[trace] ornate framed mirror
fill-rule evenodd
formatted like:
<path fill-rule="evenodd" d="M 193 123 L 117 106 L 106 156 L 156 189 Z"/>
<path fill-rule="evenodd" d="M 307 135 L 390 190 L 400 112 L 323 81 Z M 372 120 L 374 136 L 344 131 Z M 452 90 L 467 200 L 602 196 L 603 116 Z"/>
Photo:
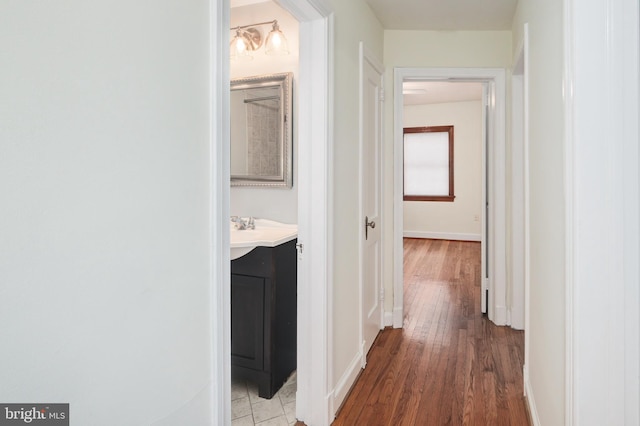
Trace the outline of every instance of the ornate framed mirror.
<path fill-rule="evenodd" d="M 269 75 L 232 79 L 231 86 L 230 116 L 231 120 L 231 186 L 243 186 L 292 187 L 292 79 L 293 73 L 282 73 Z"/>

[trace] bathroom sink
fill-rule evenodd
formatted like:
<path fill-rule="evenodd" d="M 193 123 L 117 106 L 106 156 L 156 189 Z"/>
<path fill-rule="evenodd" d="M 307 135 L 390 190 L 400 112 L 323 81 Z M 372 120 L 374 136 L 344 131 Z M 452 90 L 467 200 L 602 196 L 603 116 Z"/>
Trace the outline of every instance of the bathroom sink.
<path fill-rule="evenodd" d="M 274 247 L 297 238 L 297 225 L 287 224 L 266 219 L 260 219 L 256 218 L 254 221 L 255 225 L 255 229 L 237 230 L 232 222 L 230 231 L 231 251 L 231 261 L 243 256 L 258 246 L 270 247 Z"/>

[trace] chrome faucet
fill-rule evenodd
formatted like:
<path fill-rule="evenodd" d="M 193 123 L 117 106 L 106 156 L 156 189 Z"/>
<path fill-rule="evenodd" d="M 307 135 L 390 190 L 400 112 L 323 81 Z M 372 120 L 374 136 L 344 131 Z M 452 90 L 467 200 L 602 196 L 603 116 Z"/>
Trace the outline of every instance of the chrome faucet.
<path fill-rule="evenodd" d="M 231 216 L 231 220 L 234 224 L 235 229 L 240 230 L 251 229 L 255 229 L 255 222 L 253 217 L 248 217 L 247 220 L 246 220 L 241 217 L 237 216 Z"/>

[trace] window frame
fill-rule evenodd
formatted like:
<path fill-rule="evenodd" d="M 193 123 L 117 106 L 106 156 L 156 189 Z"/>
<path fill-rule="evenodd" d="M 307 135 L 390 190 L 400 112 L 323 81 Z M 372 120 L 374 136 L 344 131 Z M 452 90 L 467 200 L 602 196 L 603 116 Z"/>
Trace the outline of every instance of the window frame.
<path fill-rule="evenodd" d="M 408 127 L 403 128 L 403 146 L 405 141 L 404 135 L 415 133 L 448 133 L 449 163 L 449 195 L 406 195 L 404 191 L 404 171 L 403 174 L 403 201 L 430 201 L 453 202 L 455 198 L 454 185 L 454 125 L 446 125 L 444 126 Z M 405 160 L 403 153 L 403 169 Z"/>

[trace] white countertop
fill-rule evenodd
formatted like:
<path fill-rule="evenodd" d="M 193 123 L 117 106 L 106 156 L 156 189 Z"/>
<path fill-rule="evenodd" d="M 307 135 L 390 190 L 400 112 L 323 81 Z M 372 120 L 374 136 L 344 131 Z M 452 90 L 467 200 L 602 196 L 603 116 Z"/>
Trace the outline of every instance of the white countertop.
<path fill-rule="evenodd" d="M 236 259 L 246 254 L 258 246 L 270 247 L 274 247 L 297 238 L 298 227 L 294 224 L 286 224 L 270 220 L 255 218 L 255 229 L 249 229 L 239 230 L 235 228 L 233 223 L 230 224 L 231 260 Z"/>

